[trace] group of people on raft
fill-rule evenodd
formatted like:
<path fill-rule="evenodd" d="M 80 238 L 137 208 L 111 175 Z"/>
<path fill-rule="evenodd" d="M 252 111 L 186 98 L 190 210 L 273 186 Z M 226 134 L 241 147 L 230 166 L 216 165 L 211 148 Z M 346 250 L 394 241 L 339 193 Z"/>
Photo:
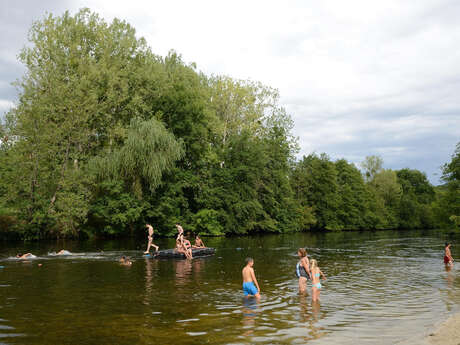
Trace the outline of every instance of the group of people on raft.
<path fill-rule="evenodd" d="M 206 248 L 203 242 L 198 233 L 195 238 L 195 243 L 196 244 L 192 245 L 189 240 L 185 237 L 183 227 L 179 224 L 175 224 L 178 232 L 176 239 L 176 245 L 173 251 L 184 254 L 187 259 L 192 259 L 193 257 L 192 248 Z M 147 248 L 144 254 L 150 254 L 150 248 L 154 247 L 157 253 L 160 247 L 153 243 L 153 239 L 154 229 L 150 224 L 146 224 L 146 228 L 148 229 L 148 239 Z"/>

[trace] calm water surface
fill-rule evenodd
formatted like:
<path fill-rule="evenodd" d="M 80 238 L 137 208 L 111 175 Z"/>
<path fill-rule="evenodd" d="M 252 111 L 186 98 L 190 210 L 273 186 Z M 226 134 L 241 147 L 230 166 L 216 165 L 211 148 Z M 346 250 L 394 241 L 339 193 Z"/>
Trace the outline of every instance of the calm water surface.
<path fill-rule="evenodd" d="M 377 344 L 418 343 L 440 321 L 459 310 L 460 302 L 460 233 L 433 231 L 348 232 L 344 233 L 274 235 L 257 237 L 204 239 L 206 244 L 217 249 L 213 257 L 195 259 L 191 261 L 145 259 L 142 255 L 143 243 L 124 241 L 90 242 L 59 242 L 32 244 L 0 244 L 0 313 L 0 344 L 285 344 Z M 298 296 L 298 282 L 295 276 L 296 252 L 297 247 L 307 247 L 310 257 L 316 258 L 328 279 L 323 285 L 320 303 L 312 304 L 310 291 L 307 296 Z M 244 300 L 241 289 L 241 270 L 248 255 L 255 259 L 255 270 L 263 294 L 259 303 L 253 300 Z M 459 261 L 451 271 L 446 271 L 442 262 L 444 240 L 453 241 L 452 255 Z M 19 262 L 9 257 L 28 250 L 39 257 L 28 262 Z M 121 255 L 131 256 L 135 263 L 130 267 L 120 266 L 117 261 Z M 64 248 L 76 254 L 68 257 L 54 257 L 47 254 Z M 160 248 L 173 247 L 172 239 L 159 239 Z"/>

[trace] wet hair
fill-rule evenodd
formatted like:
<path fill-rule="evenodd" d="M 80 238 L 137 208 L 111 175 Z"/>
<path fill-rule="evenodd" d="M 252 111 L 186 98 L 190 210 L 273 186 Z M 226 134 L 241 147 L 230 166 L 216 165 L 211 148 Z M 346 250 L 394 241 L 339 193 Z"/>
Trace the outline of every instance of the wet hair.
<path fill-rule="evenodd" d="M 249 257 L 248 256 L 245 260 L 246 264 L 250 264 L 249 263 L 254 261 L 253 258 Z"/>
<path fill-rule="evenodd" d="M 304 248 L 299 248 L 298 251 L 298 253 L 300 253 L 302 257 L 306 257 L 307 255 L 306 249 Z"/>
<path fill-rule="evenodd" d="M 24 254 L 20 253 L 19 253 L 15 256 L 20 257 Z"/>
<path fill-rule="evenodd" d="M 196 234 L 196 238 L 200 238 L 200 235 L 198 234 Z"/>
<path fill-rule="evenodd" d="M 451 243 L 446 242 L 445 243 L 445 247 L 446 247 Z"/>
<path fill-rule="evenodd" d="M 312 271 L 314 268 L 318 267 L 317 261 L 315 259 L 312 259 L 310 260 L 311 266 Z"/>

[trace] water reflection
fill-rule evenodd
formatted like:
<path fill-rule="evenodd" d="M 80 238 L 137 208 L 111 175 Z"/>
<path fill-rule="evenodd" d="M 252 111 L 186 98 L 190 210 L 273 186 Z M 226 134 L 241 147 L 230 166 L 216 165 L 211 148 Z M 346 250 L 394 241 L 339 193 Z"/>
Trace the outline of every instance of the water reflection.
<path fill-rule="evenodd" d="M 155 272 L 158 264 L 158 260 L 152 260 L 146 257 L 145 258 L 145 291 L 143 303 L 144 305 L 148 305 L 152 302 L 153 294 L 153 288 L 154 270 Z"/>
<path fill-rule="evenodd" d="M 243 317 L 242 321 L 244 333 L 243 331 L 242 336 L 247 337 L 253 334 L 256 324 L 256 319 L 257 315 L 260 311 L 259 305 L 259 301 L 255 298 L 249 297 L 244 297 L 243 302 L 242 313 Z"/>
<path fill-rule="evenodd" d="M 300 322 L 307 327 L 307 332 L 308 336 L 304 337 L 304 340 L 307 341 L 321 338 L 327 334 L 322 327 L 317 326 L 317 324 L 322 318 L 321 314 L 320 301 L 310 301 L 312 299 L 302 293 L 299 297 L 299 302 Z M 308 309 L 311 307 L 311 310 Z"/>
<path fill-rule="evenodd" d="M 192 261 L 190 260 L 176 260 L 174 261 L 175 271 L 175 282 L 176 286 L 183 286 L 187 284 L 190 280 L 192 271 Z"/>

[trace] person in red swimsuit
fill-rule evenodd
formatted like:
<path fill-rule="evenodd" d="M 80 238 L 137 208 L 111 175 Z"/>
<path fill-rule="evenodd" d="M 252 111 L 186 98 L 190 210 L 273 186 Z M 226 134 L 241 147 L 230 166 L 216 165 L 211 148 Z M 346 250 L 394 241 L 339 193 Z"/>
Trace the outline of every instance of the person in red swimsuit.
<path fill-rule="evenodd" d="M 450 249 L 451 245 L 451 244 L 446 242 L 445 245 L 445 249 L 444 264 L 452 266 L 453 264 L 454 259 L 452 258 Z"/>

